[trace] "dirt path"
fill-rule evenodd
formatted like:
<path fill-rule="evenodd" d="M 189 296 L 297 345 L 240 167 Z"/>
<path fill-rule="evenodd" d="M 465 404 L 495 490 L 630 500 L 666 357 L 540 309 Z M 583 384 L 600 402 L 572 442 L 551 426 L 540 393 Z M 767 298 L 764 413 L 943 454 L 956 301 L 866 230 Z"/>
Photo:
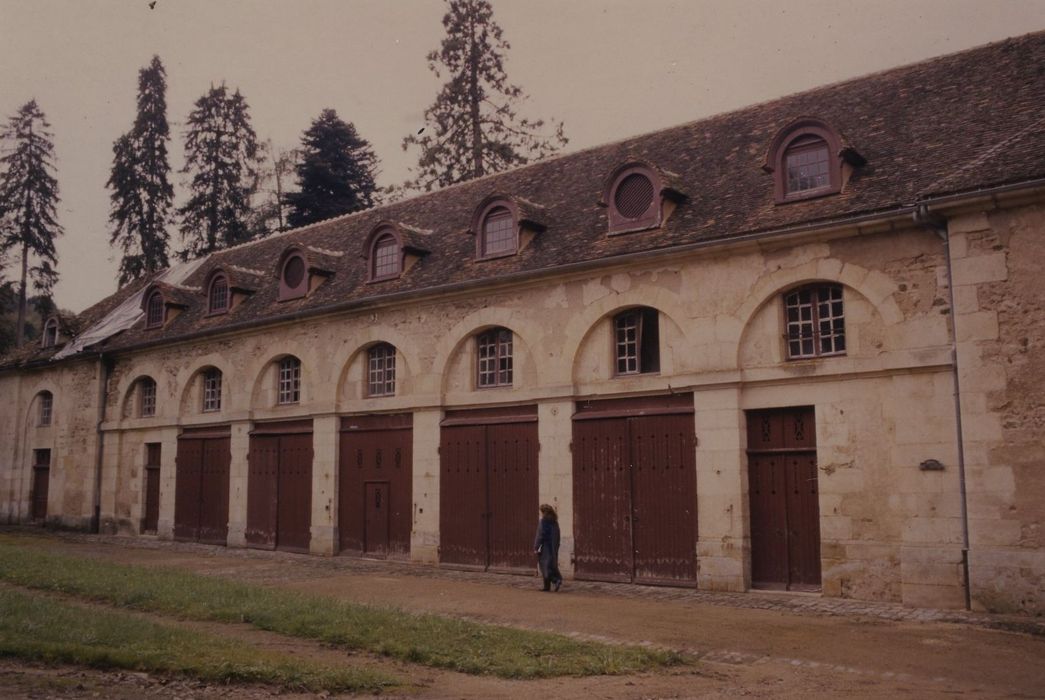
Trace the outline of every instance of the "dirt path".
<path fill-rule="evenodd" d="M 380 660 L 373 662 L 412 681 L 405 694 L 415 697 L 450 698 L 532 697 L 549 696 L 607 698 L 683 697 L 883 697 L 1045 697 L 1045 638 L 959 624 L 892 622 L 867 616 L 823 617 L 675 600 L 648 600 L 604 595 L 565 587 L 561 594 L 544 594 L 502 576 L 480 576 L 465 581 L 444 576 L 400 575 L 395 567 L 352 563 L 326 566 L 320 560 L 282 555 L 242 556 L 231 550 L 158 546 L 146 548 L 115 542 L 32 538 L 37 545 L 120 562 L 168 566 L 350 600 L 620 642 L 647 642 L 694 653 L 702 659 L 698 665 L 671 672 L 618 677 L 516 681 L 474 677 Z M 253 643 L 295 646 L 298 653 L 345 659 L 347 653 L 248 629 L 227 629 L 225 634 L 246 635 Z M 7 687 L 12 671 L 0 669 L 0 687 Z"/>

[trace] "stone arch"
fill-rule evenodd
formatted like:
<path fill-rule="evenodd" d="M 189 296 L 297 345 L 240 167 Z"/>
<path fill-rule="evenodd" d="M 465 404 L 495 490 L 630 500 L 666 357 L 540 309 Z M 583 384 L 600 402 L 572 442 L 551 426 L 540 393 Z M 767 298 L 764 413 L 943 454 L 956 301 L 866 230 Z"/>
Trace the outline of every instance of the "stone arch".
<path fill-rule="evenodd" d="M 754 320 L 761 310 L 789 289 L 807 284 L 822 282 L 840 284 L 856 293 L 870 305 L 886 326 L 903 322 L 903 314 L 892 296 L 896 289 L 896 282 L 885 274 L 835 259 L 825 258 L 791 268 L 777 270 L 761 278 L 738 309 L 734 318 L 738 321 L 730 327 L 734 329 L 735 336 L 722 339 L 734 346 L 729 356 L 733 358 L 734 368 L 739 368 L 741 364 L 741 354 Z"/>
<path fill-rule="evenodd" d="M 341 354 L 334 360 L 333 365 L 338 368 L 335 385 L 336 389 L 336 410 L 343 411 L 347 403 L 365 398 L 358 392 L 354 391 L 352 396 L 345 396 L 350 384 L 356 381 L 363 382 L 362 374 L 353 380 L 354 368 L 358 369 L 357 363 L 369 348 L 381 343 L 387 343 L 395 348 L 397 357 L 396 370 L 396 396 L 418 393 L 417 381 L 419 376 L 420 361 L 415 350 L 416 343 L 412 343 L 406 336 L 392 328 L 381 326 L 366 328 L 355 338 L 356 344 L 346 352 Z"/>
<path fill-rule="evenodd" d="M 156 383 L 157 387 L 157 394 L 159 393 L 159 384 L 153 375 L 139 371 L 133 375 L 133 379 L 128 382 L 121 382 L 121 387 L 117 395 L 121 397 L 119 408 L 118 419 L 134 418 L 137 417 L 137 413 L 134 409 L 134 404 L 139 386 L 139 382 L 145 379 L 149 379 Z M 160 414 L 160 406 L 162 406 L 157 395 L 157 416 Z"/>
<path fill-rule="evenodd" d="M 205 371 L 213 368 L 219 370 L 222 374 L 222 402 L 221 409 L 216 415 L 228 412 L 232 408 L 231 403 L 232 396 L 229 388 L 237 378 L 235 374 L 230 371 L 226 362 L 218 354 L 211 354 L 198 359 L 192 366 L 179 373 L 178 385 L 182 387 L 179 399 L 179 416 L 196 416 L 202 413 L 201 383 L 200 378 Z"/>
<path fill-rule="evenodd" d="M 641 287 L 617 293 L 612 293 L 587 306 L 569 321 L 565 330 L 561 367 L 568 368 L 569 375 L 556 378 L 563 383 L 577 384 L 578 363 L 583 351 L 603 322 L 621 312 L 631 308 L 646 307 L 657 309 L 661 317 L 674 326 L 683 344 L 688 345 L 688 338 L 680 321 L 688 316 L 677 294 L 660 287 Z M 661 372 L 665 374 L 676 373 L 680 370 L 676 362 L 670 362 L 666 368 L 662 362 Z"/>
<path fill-rule="evenodd" d="M 59 393 L 56 386 L 49 381 L 44 380 L 36 382 L 28 394 L 31 397 L 23 417 L 23 425 L 25 432 L 38 428 L 47 428 L 55 425 L 59 415 L 57 409 Z M 52 395 L 52 414 L 50 426 L 39 426 L 38 421 L 40 402 L 44 393 Z"/>
<path fill-rule="evenodd" d="M 520 317 L 517 311 L 500 307 L 492 307 L 477 310 L 458 322 L 437 344 L 432 370 L 439 383 L 437 389 L 444 396 L 447 392 L 451 365 L 476 334 L 494 327 L 503 327 L 512 331 L 514 349 L 522 349 L 522 353 L 514 352 L 515 357 L 523 362 L 515 363 L 515 375 L 525 383 L 516 382 L 516 386 L 539 386 L 544 371 L 539 368 L 537 358 L 532 351 L 546 333 L 540 326 Z"/>

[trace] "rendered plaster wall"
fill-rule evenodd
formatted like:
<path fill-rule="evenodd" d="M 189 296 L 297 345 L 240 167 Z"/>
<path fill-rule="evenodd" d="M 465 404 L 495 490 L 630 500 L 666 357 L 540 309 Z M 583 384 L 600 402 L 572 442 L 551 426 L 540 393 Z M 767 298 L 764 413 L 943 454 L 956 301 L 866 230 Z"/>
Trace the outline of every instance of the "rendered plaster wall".
<path fill-rule="evenodd" d="M 698 585 L 707 589 L 742 590 L 750 584 L 750 543 L 744 410 L 811 404 L 816 409 L 824 592 L 831 595 L 941 606 L 961 605 L 961 538 L 956 462 L 945 258 L 940 240 L 930 232 L 911 228 L 733 248 L 449 297 L 279 325 L 226 337 L 126 354 L 118 359 L 109 387 L 105 461 L 105 518 L 133 532 L 140 519 L 142 444 L 163 441 L 160 535 L 170 536 L 173 506 L 175 436 L 179 426 L 229 423 L 233 426 L 229 543 L 241 545 L 245 520 L 247 432 L 256 421 L 314 418 L 313 552 L 332 554 L 337 542 L 337 415 L 378 411 L 413 413 L 413 528 L 411 557 L 418 562 L 436 563 L 439 543 L 439 423 L 445 409 L 505 403 L 537 403 L 540 443 L 539 497 L 559 506 L 563 528 L 563 565 L 568 570 L 572 546 L 572 415 L 577 398 L 693 391 L 697 445 Z M 815 280 L 844 285 L 847 355 L 799 362 L 785 360 L 782 292 Z M 641 304 L 660 311 L 661 372 L 649 375 L 614 377 L 611 319 L 616 312 Z M 515 379 L 512 388 L 475 389 L 475 333 L 498 325 L 514 333 Z M 365 351 L 378 341 L 397 347 L 397 396 L 365 398 Z M 298 405 L 276 406 L 274 365 L 288 353 L 302 361 L 302 397 Z M 157 416 L 140 419 L 128 408 L 141 375 L 157 381 Z M 201 374 L 209 366 L 223 371 L 222 411 L 202 413 Z M 1044 571 L 1040 561 L 1005 557 L 1040 554 L 1041 544 L 992 549 L 1008 570 Z M 1008 528 L 1006 508 L 1019 498 L 1014 489 L 996 496 L 997 509 L 983 512 L 984 526 L 997 521 Z M 917 466 L 926 459 L 940 460 L 945 470 L 925 473 Z"/>
<path fill-rule="evenodd" d="M 975 212 L 949 221 L 954 273 L 955 315 L 962 396 L 961 404 L 968 486 L 971 590 L 974 606 L 992 611 L 1045 613 L 1045 382 L 1045 233 L 1045 207 L 1038 206 L 1009 211 Z"/>

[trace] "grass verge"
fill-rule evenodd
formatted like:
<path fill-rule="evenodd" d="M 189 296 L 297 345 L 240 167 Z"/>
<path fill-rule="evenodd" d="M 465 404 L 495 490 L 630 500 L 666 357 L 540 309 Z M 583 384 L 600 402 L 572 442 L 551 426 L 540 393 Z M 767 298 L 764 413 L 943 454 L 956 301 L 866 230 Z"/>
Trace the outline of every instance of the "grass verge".
<path fill-rule="evenodd" d="M 561 635 L 496 626 L 433 615 L 418 615 L 387 608 L 372 607 L 281 590 L 265 588 L 171 569 L 129 566 L 6 544 L 0 538 L 0 580 L 24 587 L 60 592 L 121 607 L 179 616 L 187 619 L 224 622 L 246 622 L 264 630 L 317 640 L 344 648 L 369 651 L 408 662 L 467 673 L 521 679 L 571 675 L 575 676 L 632 673 L 684 662 L 678 653 L 631 646 L 621 646 L 575 640 Z"/>
<path fill-rule="evenodd" d="M 0 655 L 52 663 L 69 663 L 104 669 L 120 669 L 180 674 L 212 682 L 257 682 L 313 691 L 354 692 L 377 692 L 399 683 L 388 675 L 365 670 L 330 668 L 296 660 L 292 661 L 215 636 L 141 619 L 119 611 L 91 609 L 8 588 L 0 588 Z"/>

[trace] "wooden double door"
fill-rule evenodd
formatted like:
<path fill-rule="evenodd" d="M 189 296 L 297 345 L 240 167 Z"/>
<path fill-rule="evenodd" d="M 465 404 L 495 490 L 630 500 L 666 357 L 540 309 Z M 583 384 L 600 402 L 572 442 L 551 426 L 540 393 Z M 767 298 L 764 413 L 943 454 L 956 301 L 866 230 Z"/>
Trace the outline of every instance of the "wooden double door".
<path fill-rule="evenodd" d="M 450 411 L 442 423 L 440 453 L 440 562 L 464 567 L 505 571 L 533 572 L 536 561 L 532 549 L 538 518 L 538 431 L 536 405 L 469 411 Z"/>
<path fill-rule="evenodd" d="M 340 551 L 378 557 L 409 557 L 412 524 L 412 417 L 409 413 L 344 417 L 342 421 L 340 438 L 338 523 Z"/>
<path fill-rule="evenodd" d="M 794 407 L 781 409 L 751 411 L 747 412 L 752 586 L 757 588 L 814 591 L 821 588 L 820 534 L 814 407 Z"/>
<path fill-rule="evenodd" d="M 671 396 L 580 402 L 573 423 L 573 479 L 576 576 L 584 579 L 669 585 L 696 585 L 696 494 L 695 437 L 692 394 Z"/>
<path fill-rule="evenodd" d="M 313 439 L 311 419 L 278 423 L 258 424 L 251 433 L 248 457 L 247 521 L 245 535 L 247 544 L 254 547 L 308 553 L 311 539 Z"/>
<path fill-rule="evenodd" d="M 174 539 L 186 541 L 195 541 L 212 544 L 226 544 L 228 535 L 229 485 L 231 455 L 229 425 L 186 430 L 179 437 L 176 457 Z"/>

